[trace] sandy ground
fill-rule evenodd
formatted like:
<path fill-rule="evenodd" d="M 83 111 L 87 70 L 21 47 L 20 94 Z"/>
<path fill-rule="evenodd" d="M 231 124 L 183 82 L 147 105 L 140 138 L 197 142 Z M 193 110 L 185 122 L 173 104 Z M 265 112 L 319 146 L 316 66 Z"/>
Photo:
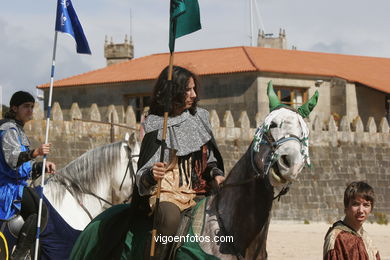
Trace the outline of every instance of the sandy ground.
<path fill-rule="evenodd" d="M 325 223 L 318 223 L 302 224 L 294 222 L 282 221 L 271 221 L 267 240 L 268 260 L 282 260 L 286 259 L 291 260 L 322 260 L 322 249 L 324 237 L 330 225 Z M 390 225 L 369 224 L 368 223 L 363 226 L 369 234 L 380 253 L 382 260 L 390 260 Z"/>

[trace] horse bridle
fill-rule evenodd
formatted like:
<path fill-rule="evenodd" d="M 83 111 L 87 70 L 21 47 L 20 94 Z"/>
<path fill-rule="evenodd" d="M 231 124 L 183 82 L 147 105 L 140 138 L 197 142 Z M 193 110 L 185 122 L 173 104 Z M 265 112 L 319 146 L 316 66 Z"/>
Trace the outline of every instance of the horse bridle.
<path fill-rule="evenodd" d="M 261 144 L 265 144 L 269 146 L 271 151 L 267 157 L 267 160 L 264 165 L 267 166 L 263 170 L 263 175 L 259 168 L 256 164 L 254 159 L 257 152 L 255 150 L 255 142 L 252 142 L 250 146 L 250 156 L 252 168 L 256 174 L 248 179 L 247 179 L 237 183 L 233 183 L 225 184 L 223 182 L 220 186 L 220 189 L 228 187 L 240 186 L 241 185 L 246 184 L 259 178 L 262 177 L 266 180 L 270 169 L 278 159 L 278 156 L 276 152 L 279 147 L 284 143 L 288 141 L 292 141 L 292 140 L 296 141 L 302 145 L 304 144 L 302 140 L 298 136 L 291 134 L 285 136 L 275 141 L 269 131 L 268 131 L 263 134 L 263 138 L 260 142 Z M 273 199 L 280 198 L 282 191 L 283 195 L 289 190 L 288 186 L 284 188 L 284 192 L 283 190 Z M 267 184 L 270 185 L 268 181 L 267 180 Z"/>
<path fill-rule="evenodd" d="M 140 156 L 138 155 L 132 155 L 131 150 L 128 146 L 128 149 L 130 152 L 129 160 L 126 168 L 125 173 L 120 185 L 119 191 L 121 191 L 126 177 L 129 170 L 130 168 L 130 172 L 129 176 L 133 184 L 135 181 L 135 173 L 134 169 L 132 165 L 132 159 Z M 132 197 L 132 193 L 130 193 L 128 197 L 122 202 L 124 204 L 128 202 L 129 202 Z"/>

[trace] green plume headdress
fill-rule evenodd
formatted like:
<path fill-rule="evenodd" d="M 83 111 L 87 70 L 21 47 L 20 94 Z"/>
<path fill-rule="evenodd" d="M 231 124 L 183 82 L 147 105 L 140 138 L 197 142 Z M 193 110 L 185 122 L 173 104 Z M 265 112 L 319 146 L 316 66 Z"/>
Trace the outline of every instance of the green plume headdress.
<path fill-rule="evenodd" d="M 304 118 L 308 117 L 311 111 L 313 110 L 317 103 L 319 94 L 317 90 L 316 90 L 314 95 L 305 103 L 301 106 L 297 108 L 298 113 Z M 270 111 L 272 111 L 281 106 L 287 106 L 280 102 L 278 97 L 275 92 L 273 86 L 272 81 L 268 81 L 267 93 L 269 100 L 269 107 Z"/>

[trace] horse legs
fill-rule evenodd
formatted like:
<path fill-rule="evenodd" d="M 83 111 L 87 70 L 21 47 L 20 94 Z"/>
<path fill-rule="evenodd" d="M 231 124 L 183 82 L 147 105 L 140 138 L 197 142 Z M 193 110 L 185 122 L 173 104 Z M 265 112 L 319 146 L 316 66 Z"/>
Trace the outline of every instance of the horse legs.
<path fill-rule="evenodd" d="M 246 251 L 245 258 L 245 259 L 252 260 L 267 260 L 268 256 L 266 249 L 266 244 L 268 232 L 270 221 L 270 214 L 267 221 L 261 230 L 256 236 Z"/>

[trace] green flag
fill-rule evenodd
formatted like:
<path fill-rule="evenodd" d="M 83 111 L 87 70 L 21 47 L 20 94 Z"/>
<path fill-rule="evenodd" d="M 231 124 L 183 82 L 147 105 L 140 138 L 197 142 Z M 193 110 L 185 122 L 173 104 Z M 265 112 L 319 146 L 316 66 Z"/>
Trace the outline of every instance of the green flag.
<path fill-rule="evenodd" d="M 175 39 L 201 29 L 200 16 L 198 1 L 196 0 L 170 0 L 170 20 L 169 43 L 169 48 L 171 53 L 175 52 L 174 51 L 175 45 Z"/>

